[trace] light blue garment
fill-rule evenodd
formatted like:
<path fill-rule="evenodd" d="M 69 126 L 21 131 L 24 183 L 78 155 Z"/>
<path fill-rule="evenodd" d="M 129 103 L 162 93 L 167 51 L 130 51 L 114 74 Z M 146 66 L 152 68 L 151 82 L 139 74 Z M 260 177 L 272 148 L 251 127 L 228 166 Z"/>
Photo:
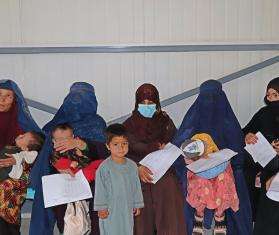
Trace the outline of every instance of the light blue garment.
<path fill-rule="evenodd" d="M 33 200 L 35 195 L 35 190 L 31 189 L 33 188 L 28 188 L 27 190 L 26 199 Z"/>
<path fill-rule="evenodd" d="M 138 110 L 141 115 L 147 118 L 152 118 L 154 114 L 156 111 L 156 104 L 138 104 Z"/>
<path fill-rule="evenodd" d="M 110 157 L 101 164 L 96 174 L 95 186 L 94 209 L 96 211 L 108 209 L 109 213 L 108 219 L 99 219 L 100 235 L 133 235 L 134 218 L 133 211 L 134 208 L 142 208 L 144 205 L 140 181 L 138 175 L 138 171 L 136 163 L 129 159 L 128 158 L 124 164 L 117 164 Z"/>
<path fill-rule="evenodd" d="M 205 171 L 203 171 L 199 173 L 197 173 L 197 175 L 203 178 L 210 179 L 217 177 L 218 175 L 225 171 L 229 163 L 229 161 L 227 161 L 219 165 Z"/>

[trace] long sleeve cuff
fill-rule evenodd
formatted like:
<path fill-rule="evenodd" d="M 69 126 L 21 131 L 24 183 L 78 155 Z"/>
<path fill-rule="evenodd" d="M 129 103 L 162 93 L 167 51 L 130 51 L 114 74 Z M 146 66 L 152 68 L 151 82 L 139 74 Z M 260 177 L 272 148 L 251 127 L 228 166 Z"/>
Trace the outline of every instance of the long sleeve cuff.
<path fill-rule="evenodd" d="M 94 204 L 94 211 L 96 211 L 108 209 L 108 205 L 106 204 Z"/>
<path fill-rule="evenodd" d="M 144 202 L 135 202 L 134 204 L 134 208 L 143 208 L 144 206 Z"/>

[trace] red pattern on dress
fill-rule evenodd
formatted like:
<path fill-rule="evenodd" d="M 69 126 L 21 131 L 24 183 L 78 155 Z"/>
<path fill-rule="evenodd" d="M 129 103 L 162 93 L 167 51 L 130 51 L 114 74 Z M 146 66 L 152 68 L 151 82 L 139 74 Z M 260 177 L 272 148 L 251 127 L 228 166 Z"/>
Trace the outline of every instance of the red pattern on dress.
<path fill-rule="evenodd" d="M 198 216 L 203 216 L 205 207 L 206 208 L 215 210 L 215 215 L 219 217 L 223 215 L 225 210 L 229 208 L 236 212 L 239 208 L 239 199 L 236 191 L 235 182 L 232 169 L 230 163 L 225 171 L 216 177 L 212 179 L 206 179 L 199 176 L 190 171 L 189 170 L 187 174 L 188 188 L 187 186 L 188 192 L 186 199 L 191 206 L 196 209 Z"/>

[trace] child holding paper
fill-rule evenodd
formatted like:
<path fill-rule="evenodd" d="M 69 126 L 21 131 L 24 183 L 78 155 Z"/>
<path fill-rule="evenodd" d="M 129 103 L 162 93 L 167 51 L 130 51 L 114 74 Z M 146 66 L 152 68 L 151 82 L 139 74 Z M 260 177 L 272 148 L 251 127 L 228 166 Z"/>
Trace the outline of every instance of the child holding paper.
<path fill-rule="evenodd" d="M 196 174 L 190 171 L 187 172 L 188 191 L 186 199 L 189 204 L 196 210 L 195 217 L 195 225 L 193 231 L 198 234 L 203 234 L 203 227 L 202 225 L 205 207 L 214 211 L 215 226 L 214 231 L 215 234 L 226 234 L 225 218 L 224 211 L 229 208 L 236 212 L 239 208 L 239 201 L 236 190 L 234 178 L 231 166 L 229 162 L 226 162 L 218 166 L 200 173 Z M 197 134 L 192 137 L 192 141 L 188 141 L 187 145 L 182 144 L 182 149 L 185 155 L 185 162 L 188 164 L 201 158 L 207 158 L 208 154 L 219 151 L 217 146 L 209 135 L 205 133 Z"/>
<path fill-rule="evenodd" d="M 101 235 L 112 234 L 131 235 L 133 234 L 134 220 L 134 216 L 138 216 L 140 214 L 140 210 L 144 205 L 140 182 L 138 175 L 138 171 L 136 163 L 126 157 L 128 150 L 128 141 L 126 129 L 122 124 L 113 124 L 107 128 L 107 147 L 112 155 L 102 163 L 96 173 L 94 205 L 94 210 L 98 211 L 100 232 Z"/>
<path fill-rule="evenodd" d="M 94 154 L 97 154 L 97 152 L 93 154 L 90 150 L 87 145 L 84 149 L 80 149 L 77 147 L 73 149 L 63 152 L 61 152 L 54 150 L 50 157 L 50 163 L 58 172 L 63 173 L 67 173 L 73 176 L 81 169 L 85 177 L 88 181 L 90 183 L 94 182 L 95 178 L 95 174 L 98 167 L 103 160 L 94 160 Z M 52 140 L 54 144 L 60 141 L 70 141 L 75 139 L 73 127 L 67 123 L 63 123 L 54 127 L 52 131 Z M 54 214 L 57 222 L 57 226 L 60 233 L 63 233 L 64 229 L 64 218 L 66 211 L 67 205 L 64 204 L 53 207 Z"/>

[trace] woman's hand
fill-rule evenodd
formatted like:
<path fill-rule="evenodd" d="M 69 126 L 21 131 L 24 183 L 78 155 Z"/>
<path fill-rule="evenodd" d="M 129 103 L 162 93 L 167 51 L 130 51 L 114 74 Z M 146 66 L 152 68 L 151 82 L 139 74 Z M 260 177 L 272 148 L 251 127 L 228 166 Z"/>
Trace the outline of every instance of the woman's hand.
<path fill-rule="evenodd" d="M 279 156 L 279 141 L 277 140 L 276 140 L 272 142 L 272 145 L 275 150 Z"/>
<path fill-rule="evenodd" d="M 16 164 L 16 161 L 14 157 L 12 156 L 14 155 L 8 154 L 5 155 L 9 157 L 5 159 L 0 159 L 0 168 L 3 168 L 11 166 Z"/>
<path fill-rule="evenodd" d="M 140 166 L 138 167 L 139 175 L 139 176 L 142 182 L 143 181 L 145 183 L 152 183 L 153 178 L 152 177 L 153 174 L 150 169 L 144 166 Z"/>
<path fill-rule="evenodd" d="M 63 153 L 69 150 L 71 150 L 77 148 L 82 150 L 86 148 L 86 143 L 82 140 L 78 138 L 74 138 L 74 139 L 63 140 L 55 142 L 54 145 L 55 150 L 61 153 Z"/>
<path fill-rule="evenodd" d="M 70 167 L 76 169 L 78 166 L 78 162 L 76 161 L 72 161 L 70 165 Z"/>
<path fill-rule="evenodd" d="M 248 144 L 256 144 L 258 140 L 258 138 L 255 134 L 251 133 L 248 133 L 245 137 L 245 143 Z"/>
<path fill-rule="evenodd" d="M 275 176 L 272 177 L 268 180 L 266 182 L 266 191 L 268 191 L 272 182 L 272 180 L 273 180 Z"/>

